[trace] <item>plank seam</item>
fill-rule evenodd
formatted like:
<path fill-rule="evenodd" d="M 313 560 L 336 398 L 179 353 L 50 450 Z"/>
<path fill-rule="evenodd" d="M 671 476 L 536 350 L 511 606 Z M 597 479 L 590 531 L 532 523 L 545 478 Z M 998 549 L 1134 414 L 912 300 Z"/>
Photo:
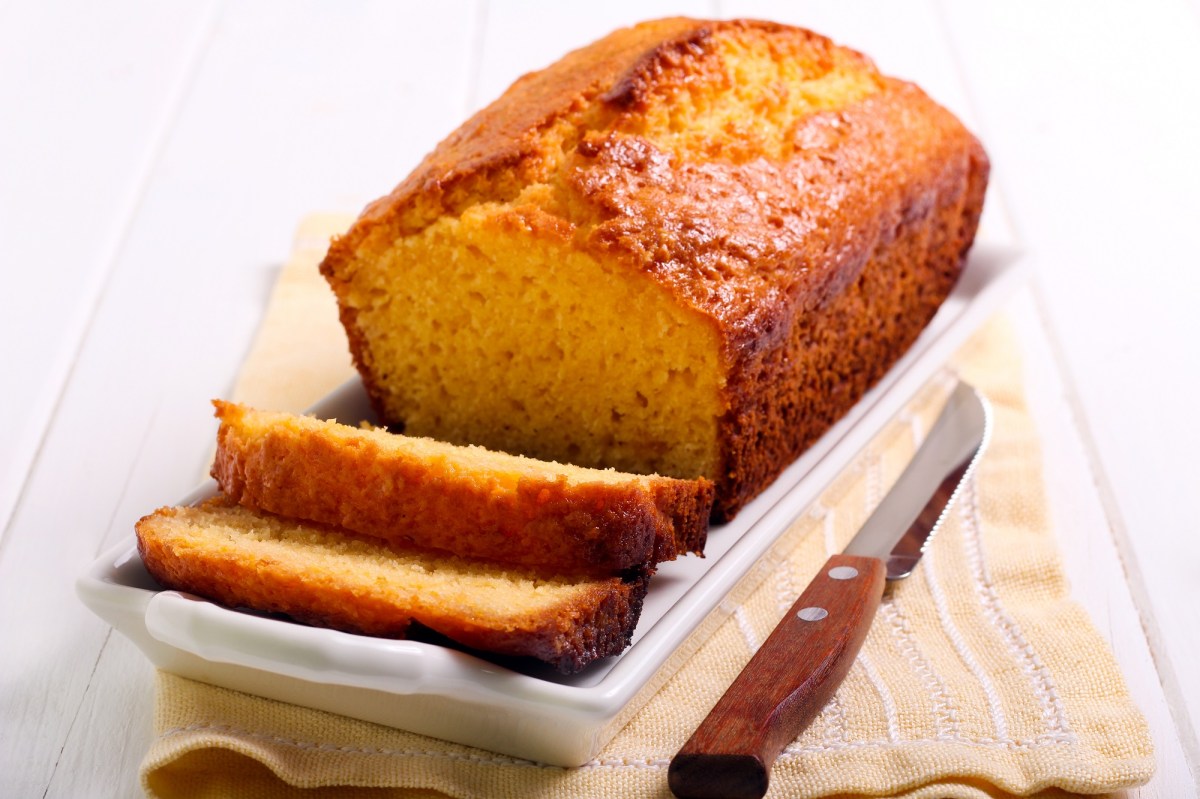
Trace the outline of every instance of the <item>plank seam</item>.
<path fill-rule="evenodd" d="M 110 288 L 113 276 L 171 136 L 200 71 L 200 67 L 213 39 L 223 2 L 218 0 L 211 7 L 194 42 L 181 77 L 169 94 L 165 110 L 156 125 L 145 157 L 136 171 L 134 187 L 115 234 L 104 249 L 95 283 L 94 299 L 75 335 L 71 354 L 50 405 L 27 468 L 20 482 L 0 536 L 0 560 L 3 560 L 12 529 L 26 500 L 30 482 L 41 460 L 45 446 L 77 367 L 81 353 Z"/>

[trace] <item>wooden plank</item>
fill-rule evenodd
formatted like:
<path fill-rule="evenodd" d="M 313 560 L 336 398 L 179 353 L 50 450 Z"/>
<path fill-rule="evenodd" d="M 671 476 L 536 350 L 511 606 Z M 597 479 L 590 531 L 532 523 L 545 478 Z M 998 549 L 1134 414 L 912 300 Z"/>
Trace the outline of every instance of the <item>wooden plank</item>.
<path fill-rule="evenodd" d="M 1130 5 L 1081 2 L 946 5 L 946 18 L 961 63 L 976 96 L 987 141 L 1021 235 L 1036 257 L 1038 294 L 1076 398 L 1076 420 L 1094 457 L 1095 477 L 1189 757 L 1193 778 L 1200 781 L 1200 752 L 1195 733 L 1200 713 L 1200 686 L 1192 665 L 1200 660 L 1200 610 L 1190 593 L 1200 552 L 1192 510 L 1200 474 L 1200 429 L 1193 403 L 1200 386 L 1200 318 L 1194 307 L 1200 288 L 1192 233 L 1200 216 L 1200 160 L 1194 156 L 1200 118 L 1200 21 L 1193 3 L 1166 0 Z"/>
<path fill-rule="evenodd" d="M 57 767 L 44 794 L 45 799 L 71 799 L 95 795 L 99 786 L 104 786 L 105 794 L 116 797 L 136 797 L 142 795 L 139 766 L 152 741 L 154 707 L 150 688 L 154 682 L 154 667 L 134 645 L 116 632 L 112 632 L 90 678 L 89 685 L 58 759 Z"/>
<path fill-rule="evenodd" d="M 1092 620 L 1111 646 L 1135 702 L 1145 716 L 1155 745 L 1157 773 L 1150 785 L 1127 792 L 1126 796 L 1154 799 L 1195 796 L 1195 789 L 1167 698 L 1160 683 L 1158 670 L 1147 644 L 1132 595 L 1124 579 L 1123 565 L 1115 548 L 1104 532 L 1108 521 L 1092 474 L 1089 455 L 1066 398 L 1069 388 L 1064 383 L 1032 291 L 1026 289 L 1007 309 L 1021 340 L 1027 397 L 1040 433 L 1046 485 L 1054 531 L 1063 555 L 1072 597 L 1087 609 Z"/>
<path fill-rule="evenodd" d="M 186 94 L 188 76 L 203 45 L 212 3 L 177 5 L 131 0 L 122 13 L 104 4 L 69 2 L 6 5 L 0 11 L 0 108 L 6 109 L 0 133 L 0 237 L 4 244 L 4 290 L 0 295 L 0 337 L 6 377 L 0 396 L 0 495 L 0 541 L 68 374 L 101 289 L 122 242 L 128 217 L 139 202 L 165 133 Z"/>
<path fill-rule="evenodd" d="M 214 425 L 207 399 L 227 392 L 261 315 L 263 302 L 298 219 L 312 209 L 358 204 L 390 187 L 459 119 L 472 62 L 468 44 L 475 5 L 465 2 L 416 7 L 383 2 L 354 5 L 273 2 L 228 5 L 149 180 L 0 554 L 0 629 L 9 645 L 0 661 L 1 773 L 13 795 L 90 795 L 99 786 L 130 785 L 143 749 L 137 739 L 126 745 L 126 721 L 148 719 L 151 689 L 144 669 L 131 673 L 126 643 L 104 645 L 110 631 L 76 600 L 69 584 L 107 543 L 129 535 L 135 518 L 190 491 L 210 449 Z M 441 71 L 436 82 L 426 79 L 431 63 Z"/>

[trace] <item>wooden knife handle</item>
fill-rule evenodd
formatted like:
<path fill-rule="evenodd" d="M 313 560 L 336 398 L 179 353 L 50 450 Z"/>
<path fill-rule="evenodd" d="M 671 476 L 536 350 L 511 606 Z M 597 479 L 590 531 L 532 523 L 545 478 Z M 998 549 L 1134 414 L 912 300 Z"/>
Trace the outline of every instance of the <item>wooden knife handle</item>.
<path fill-rule="evenodd" d="M 847 673 L 863 643 L 881 599 L 885 583 L 886 565 L 879 559 L 840 554 L 831 557 L 670 764 L 668 775 L 670 790 L 681 799 L 757 799 L 766 793 L 771 765 L 783 748 L 795 739 L 827 703 Z"/>

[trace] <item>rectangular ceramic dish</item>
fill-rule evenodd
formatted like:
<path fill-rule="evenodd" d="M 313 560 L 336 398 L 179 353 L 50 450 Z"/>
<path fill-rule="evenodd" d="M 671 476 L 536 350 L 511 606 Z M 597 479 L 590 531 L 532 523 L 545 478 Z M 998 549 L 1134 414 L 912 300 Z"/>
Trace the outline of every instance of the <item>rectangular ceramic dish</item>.
<path fill-rule="evenodd" d="M 226 608 L 158 586 L 143 568 L 132 537 L 99 558 L 77 582 L 78 594 L 92 610 L 135 643 L 157 667 L 199 681 L 400 728 L 517 757 L 570 767 L 586 763 L 684 662 L 728 613 L 724 599 L 759 582 L 782 534 L 871 439 L 940 368 L 967 336 L 993 312 L 1020 274 L 1016 254 L 979 243 L 956 289 L 913 348 L 862 401 L 731 523 L 712 529 L 704 558 L 688 557 L 663 565 L 652 581 L 631 647 L 620 656 L 596 663 L 572 677 L 508 661 L 491 661 L 435 644 L 379 639 L 316 628 Z M 312 408 L 313 414 L 353 424 L 371 415 L 364 392 L 355 379 Z M 191 503 L 216 491 L 210 483 L 181 501 Z"/>

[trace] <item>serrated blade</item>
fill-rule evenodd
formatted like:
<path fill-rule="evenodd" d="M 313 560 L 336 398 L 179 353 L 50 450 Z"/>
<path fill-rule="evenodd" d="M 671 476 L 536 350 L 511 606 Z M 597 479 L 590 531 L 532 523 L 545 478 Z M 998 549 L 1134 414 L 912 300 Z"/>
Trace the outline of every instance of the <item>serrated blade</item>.
<path fill-rule="evenodd" d="M 992 413 L 989 404 L 972 386 L 960 382 L 950 396 L 932 429 L 895 484 L 845 549 L 845 554 L 879 558 L 887 563 L 887 580 L 902 579 L 910 574 L 975 466 L 989 439 Z"/>

